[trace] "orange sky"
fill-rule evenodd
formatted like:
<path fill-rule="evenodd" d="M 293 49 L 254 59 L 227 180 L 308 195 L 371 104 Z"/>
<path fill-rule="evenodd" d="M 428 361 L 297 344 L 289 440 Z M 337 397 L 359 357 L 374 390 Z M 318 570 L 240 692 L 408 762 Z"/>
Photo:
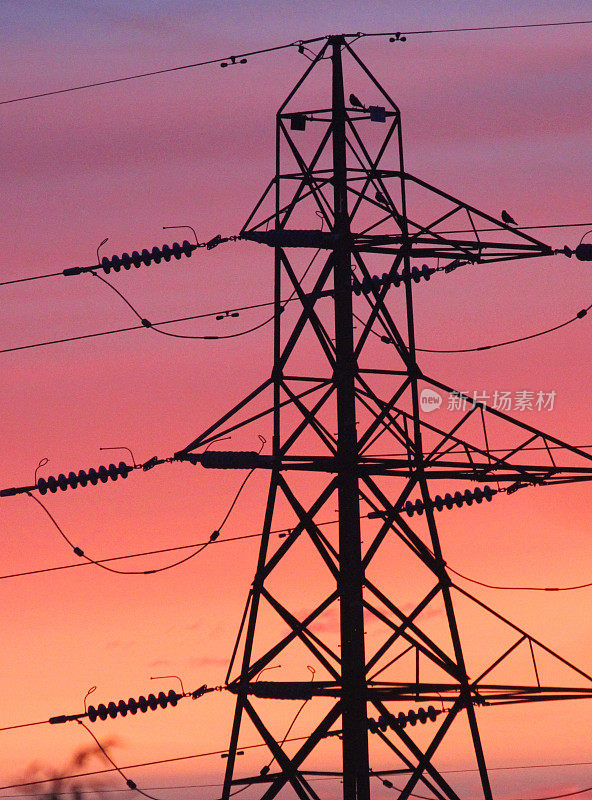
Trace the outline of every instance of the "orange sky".
<path fill-rule="evenodd" d="M 95 262 L 98 242 L 110 236 L 102 254 L 128 252 L 185 237 L 161 226 L 192 224 L 201 240 L 237 233 L 274 171 L 274 113 L 307 64 L 294 50 L 221 71 L 219 66 L 1 107 L 0 151 L 3 167 L 1 281 Z M 587 222 L 590 218 L 589 25 L 580 27 L 412 38 L 396 47 L 385 38 L 358 42 L 357 51 L 401 107 L 407 170 L 497 217 L 504 207 L 523 225 Z M 175 682 L 148 680 L 155 675 L 178 674 L 188 689 L 221 685 L 255 567 L 258 540 L 214 545 L 188 564 L 158 575 L 118 577 L 91 566 L 3 581 L 1 727 L 79 711 L 88 688 L 96 684 L 97 703 L 174 687 Z M 55 475 L 128 457 L 101 453 L 99 447 L 130 446 L 138 461 L 173 455 L 270 373 L 273 335 L 268 326 L 247 337 L 216 342 L 164 338 L 148 330 L 1 354 L 4 364 L 0 487 L 30 484 L 40 458 L 50 459 L 40 475 Z M 407 10 L 394 24 L 390 3 L 376 2 L 364 11 L 347 2 L 338 18 L 327 4 L 302 3 L 301 16 L 264 4 L 171 3 L 108 4 L 103 17 L 83 2 L 67 23 L 56 3 L 7 4 L 0 12 L 2 47 L 0 99 L 345 30 L 381 30 L 502 24 L 584 18 L 587 3 L 517 3 L 514 16 L 494 4 L 445 3 Z M 495 584 L 563 585 L 590 581 L 592 503 L 586 485 L 526 490 L 483 507 L 443 512 L 438 519 L 446 561 L 462 573 Z M 95 559 L 204 541 L 220 524 L 244 474 L 173 464 L 108 485 L 49 495 L 46 505 L 72 541 Z M 432 348 L 470 347 L 519 336 L 560 323 L 592 301 L 588 264 L 557 257 L 438 276 L 416 289 L 417 345 Z M 547 337 L 507 348 L 462 356 L 426 355 L 421 362 L 427 374 L 466 392 L 556 391 L 553 410 L 516 413 L 521 419 L 577 444 L 592 444 L 589 411 L 589 323 L 586 319 Z M 271 300 L 274 253 L 265 247 L 243 242 L 112 277 L 114 285 L 153 322 Z M 118 297 L 90 275 L 2 286 L 0 349 L 135 324 L 137 319 Z M 588 702 L 510 710 L 480 709 L 479 717 L 490 767 L 591 761 Z M 159 712 L 94 725 L 95 734 L 118 740 L 111 753 L 123 765 L 225 749 L 228 743 L 233 698 L 221 692 Z M 496 592 L 472 586 L 476 595 L 583 668 L 592 671 L 589 590 L 564 593 Z M 1 500 L 2 576 L 77 560 L 35 502 L 23 496 Z M 16 783 L 38 770 L 75 771 L 72 754 L 93 742 L 73 724 L 4 732 L 0 758 L 2 785 Z M 589 785 L 586 767 L 491 772 L 495 792 L 503 798 L 532 798 Z M 140 787 L 219 783 L 225 763 L 219 755 L 130 772 Z M 223 531 L 229 537 L 261 531 L 268 475 L 253 476 Z M 322 588 L 324 576 L 303 546 L 281 588 L 300 612 Z M 376 564 L 376 573 L 403 605 L 416 588 L 407 581 L 414 568 L 393 546 Z M 261 308 L 234 319 L 193 321 L 168 329 L 197 335 L 235 332 L 266 319 Z M 492 642 L 477 615 L 459 604 L 468 651 L 478 655 Z M 464 732 L 442 753 L 441 770 L 474 769 Z M 576 246 L 586 227 L 532 232 L 554 247 Z M 225 443 L 232 449 L 257 449 L 263 423 Z M 454 785 L 473 797 L 475 774 L 458 773 Z M 370 349 L 378 367 L 393 360 L 387 347 L 378 342 Z M 126 564 L 147 570 L 169 563 L 170 555 Z M 298 681 L 309 678 L 304 663 L 282 664 Z M 262 767 L 263 754 L 245 754 L 245 769 Z M 292 731 L 297 737 L 307 731 L 308 708 Z M 385 752 L 377 751 L 374 768 L 389 768 Z M 452 424 L 445 404 L 432 419 Z M 278 729 L 286 727 L 297 705 L 289 704 Z M 181 790 L 154 793 L 161 798 L 192 796 Z M 437 631 L 442 616 L 435 612 L 425 626 Z M 217 798 L 214 787 L 199 790 L 198 797 Z M 375 800 L 393 795 L 376 783 Z M 325 797 L 333 798 L 339 787 L 328 782 Z M 379 635 L 369 626 L 369 645 Z"/>

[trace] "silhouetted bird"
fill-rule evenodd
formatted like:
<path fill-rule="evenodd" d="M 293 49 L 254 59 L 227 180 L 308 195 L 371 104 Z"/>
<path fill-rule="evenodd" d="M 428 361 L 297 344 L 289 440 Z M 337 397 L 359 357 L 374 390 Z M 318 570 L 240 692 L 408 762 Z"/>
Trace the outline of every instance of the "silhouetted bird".
<path fill-rule="evenodd" d="M 377 191 L 375 197 L 378 202 L 384 205 L 388 205 L 388 202 L 386 197 L 379 191 Z"/>
<path fill-rule="evenodd" d="M 507 224 L 517 225 L 517 223 L 509 214 L 506 210 L 502 210 L 501 215 L 501 219 Z"/>
<path fill-rule="evenodd" d="M 351 93 L 349 99 L 351 105 L 360 108 L 364 108 L 364 106 L 362 102 L 357 98 L 355 94 Z"/>

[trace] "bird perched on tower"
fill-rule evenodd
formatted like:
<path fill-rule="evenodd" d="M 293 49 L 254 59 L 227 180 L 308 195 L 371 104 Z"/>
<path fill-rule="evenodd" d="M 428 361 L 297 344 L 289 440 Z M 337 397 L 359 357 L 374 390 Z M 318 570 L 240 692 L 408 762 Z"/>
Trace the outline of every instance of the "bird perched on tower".
<path fill-rule="evenodd" d="M 518 224 L 506 210 L 502 210 L 501 215 L 501 220 L 507 224 L 516 225 Z"/>

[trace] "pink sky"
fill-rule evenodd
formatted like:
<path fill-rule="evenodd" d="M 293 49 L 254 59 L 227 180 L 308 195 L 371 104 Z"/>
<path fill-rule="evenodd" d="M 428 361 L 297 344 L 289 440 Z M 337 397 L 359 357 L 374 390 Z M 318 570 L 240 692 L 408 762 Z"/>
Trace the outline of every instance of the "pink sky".
<path fill-rule="evenodd" d="M 0 158 L 3 165 L 1 281 L 95 262 L 97 244 L 109 236 L 103 255 L 184 239 L 184 232 L 162 231 L 162 225 L 192 224 L 201 240 L 237 233 L 274 171 L 274 114 L 307 63 L 294 49 L 227 70 L 214 66 L 0 108 Z M 410 37 L 404 45 L 377 39 L 360 40 L 355 48 L 401 107 L 408 170 L 497 217 L 505 207 L 523 225 L 590 222 L 589 26 Z M 186 566 L 154 576 L 115 576 L 91 567 L 3 581 L 1 727 L 79 711 L 87 689 L 95 684 L 97 703 L 170 687 L 148 679 L 153 675 L 180 674 L 187 688 L 221 684 L 255 566 L 258 540 L 214 546 Z M 95 466 L 113 460 L 99 447 L 130 446 L 138 461 L 172 455 L 270 373 L 273 343 L 269 326 L 245 338 L 216 342 L 168 339 L 146 330 L 4 354 L 0 487 L 31 483 L 38 460 L 48 458 L 45 475 Z M 584 19 L 590 7 L 584 2 L 521 2 L 502 12 L 497 3 L 420 3 L 394 17 L 392 3 L 342 4 L 338 15 L 330 3 L 168 3 L 106 3 L 99 13 L 86 2 L 66 14 L 58 3 L 5 3 L 0 13 L 2 53 L 0 99 L 342 31 L 381 31 Z M 487 583 L 560 585 L 590 581 L 592 503 L 584 485 L 526 491 L 479 508 L 441 515 L 442 542 L 448 564 Z M 48 507 L 74 542 L 96 558 L 204 541 L 221 522 L 243 473 L 215 473 L 176 463 L 112 484 L 48 496 Z M 592 301 L 588 264 L 557 257 L 441 275 L 416 291 L 417 344 L 435 348 L 471 347 L 526 334 L 560 323 Z M 544 338 L 501 350 L 460 356 L 425 355 L 425 372 L 464 391 L 556 391 L 554 409 L 517 416 L 575 444 L 592 444 L 588 391 L 590 365 L 588 319 Z M 274 258 L 270 249 L 243 242 L 113 277 L 114 284 L 153 321 L 271 300 Z M 91 275 L 1 286 L 0 349 L 135 324 L 131 310 Z M 233 698 L 221 692 L 140 718 L 110 721 L 92 730 L 119 742 L 112 754 L 124 765 L 226 748 Z M 495 709 L 479 713 L 490 767 L 589 761 L 589 705 L 584 702 L 528 709 L 519 715 Z M 476 594 L 588 671 L 592 670 L 589 592 L 516 594 L 480 589 Z M 1 500 L 2 575 L 73 562 L 76 558 L 34 502 L 21 496 Z M 1 786 L 24 779 L 33 762 L 72 772 L 71 753 L 92 743 L 74 724 L 2 733 Z M 589 785 L 586 767 L 491 772 L 495 792 L 504 799 L 538 797 Z M 219 756 L 130 772 L 140 787 L 220 782 L 225 762 Z M 261 530 L 267 477 L 257 475 L 248 485 L 223 533 L 231 537 Z M 198 335 L 242 330 L 265 319 L 266 309 L 242 313 L 238 320 L 188 322 L 169 330 Z M 555 247 L 576 246 L 586 227 L 533 232 Z M 443 755 L 442 770 L 474 767 L 463 739 Z M 405 565 L 386 559 L 378 571 L 397 588 L 405 582 Z M 254 450 L 260 428 L 235 438 L 228 447 Z M 468 638 L 479 637 L 479 622 L 467 612 Z M 474 778 L 469 772 L 457 784 L 472 797 Z M 312 572 L 309 592 L 319 589 L 323 577 Z M 296 565 L 305 576 L 309 561 L 304 551 Z M 136 565 L 148 569 L 168 562 L 159 558 Z M 244 762 L 258 769 L 261 756 L 247 755 Z M 393 795 L 375 784 L 376 800 Z M 294 735 L 307 732 L 304 714 Z M 215 799 L 216 787 L 198 795 Z M 376 362 L 387 356 L 377 343 Z"/>

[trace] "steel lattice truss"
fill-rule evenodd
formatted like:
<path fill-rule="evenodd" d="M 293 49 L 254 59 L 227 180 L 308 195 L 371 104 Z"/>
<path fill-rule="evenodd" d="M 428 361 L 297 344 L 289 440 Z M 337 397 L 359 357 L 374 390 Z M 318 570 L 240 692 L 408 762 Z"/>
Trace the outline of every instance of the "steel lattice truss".
<path fill-rule="evenodd" d="M 413 307 L 415 284 L 430 277 L 428 292 L 458 267 L 477 271 L 483 263 L 553 255 L 552 248 L 405 172 L 399 109 L 342 37 L 330 37 L 277 114 L 277 172 L 243 229 L 242 238 L 272 246 L 275 252 L 275 313 L 274 364 L 270 378 L 179 453 L 179 457 L 210 467 L 269 469 L 270 484 L 257 569 L 228 673 L 227 686 L 237 697 L 223 798 L 229 798 L 235 786 L 251 785 L 265 799 L 279 795 L 319 798 L 311 776 L 343 774 L 344 799 L 370 798 L 369 740 L 392 758 L 389 773 L 397 774 L 403 800 L 420 784 L 421 790 L 438 799 L 459 797 L 436 765 L 437 751 L 447 734 L 467 722 L 485 799 L 491 795 L 475 707 L 592 697 L 592 678 L 450 580 L 436 528 L 440 511 L 480 502 L 488 491 L 499 502 L 518 488 L 592 479 L 592 457 L 552 436 L 456 392 L 460 411 L 448 428 L 431 423 L 420 398 L 453 390 L 423 373 L 416 361 Z M 287 594 L 275 577 L 305 539 L 311 568 L 323 572 L 329 589 L 305 609 L 298 593 Z M 481 649 L 469 670 L 457 613 L 459 602 L 503 630 L 507 644 L 488 653 Z M 203 448 L 221 437 L 267 417 L 273 421 L 273 454 L 203 452 Z M 387 545 L 395 542 L 407 552 L 421 574 L 413 602 L 399 600 L 401 587 L 373 573 Z M 239 775 L 236 755 L 243 726 L 257 730 L 273 760 L 257 774 Z M 270 706 L 286 708 L 288 700 L 311 701 L 308 735 L 293 748 L 285 741 L 285 723 L 267 714 Z M 311 662 L 312 680 L 257 680 L 260 673 L 297 647 Z M 330 69 L 331 96 L 323 107 L 302 109 L 311 73 Z M 366 107 L 353 94 L 346 102 L 343 73 L 346 58 L 358 92 L 362 82 L 375 105 Z M 329 746 L 335 760 L 335 735 L 344 743 L 338 771 L 330 772 L 314 756 Z M 269 534 L 289 514 L 295 523 L 280 543 Z M 339 515 L 338 536 L 327 532 L 318 521 L 332 516 L 337 501 Z M 323 632 L 322 620 L 339 609 L 339 623 L 331 638 Z M 442 609 L 444 633 L 435 633 L 428 619 L 435 607 Z M 379 631 L 371 647 L 365 645 L 364 625 L 368 619 Z M 362 547 L 360 506 L 376 522 L 365 523 Z M 276 615 L 278 632 L 264 620 L 264 613 Z M 306 585 L 306 573 L 290 578 Z M 558 671 L 566 680 L 547 680 Z"/>

